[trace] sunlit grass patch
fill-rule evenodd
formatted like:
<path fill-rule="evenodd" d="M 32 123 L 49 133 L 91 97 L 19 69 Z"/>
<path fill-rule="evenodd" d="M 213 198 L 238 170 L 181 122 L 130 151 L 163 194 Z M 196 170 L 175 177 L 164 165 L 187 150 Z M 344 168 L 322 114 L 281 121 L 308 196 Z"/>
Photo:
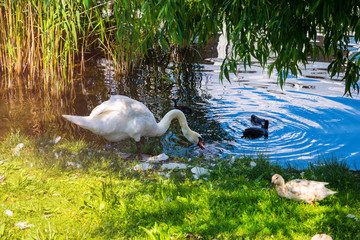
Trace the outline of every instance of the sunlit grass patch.
<path fill-rule="evenodd" d="M 360 198 L 358 178 L 339 163 L 337 168 L 335 163 L 319 167 L 314 166 L 302 171 L 281 168 L 268 162 L 265 157 L 237 157 L 225 159 L 192 159 L 172 158 L 148 170 L 136 169 L 137 160 L 124 161 L 115 151 L 83 141 L 61 139 L 55 143 L 56 137 L 48 139 L 32 139 L 22 135 L 18 132 L 13 132 L 0 143 L 0 177 L 6 175 L 0 182 L 0 198 L 1 202 L 0 221 L 0 237 L 7 239 L 23 239 L 29 237 L 40 239 L 66 238 L 75 239 L 201 239 L 309 239 L 317 233 L 326 233 L 336 239 L 359 239 Z M 282 199 L 274 191 L 268 192 L 271 177 L 275 172 L 283 175 L 286 181 L 296 178 L 330 181 L 329 188 L 339 192 L 316 204 L 314 208 L 309 204 Z M 193 167 L 208 169 L 209 173 L 195 177 Z M 167 163 L 183 164 L 184 168 L 165 169 L 161 167 Z M 336 173 L 339 179 L 350 182 L 343 184 L 332 180 L 332 173 Z M 12 150 L 20 143 L 25 144 L 15 155 Z M 24 229 L 15 224 L 24 223 Z M 71 162 L 76 164 L 65 164 Z"/>
<path fill-rule="evenodd" d="M 322 158 L 318 160 L 318 161 L 314 163 L 310 163 L 308 169 L 304 175 L 304 177 L 308 177 L 318 181 L 325 181 L 329 182 L 333 186 L 339 189 L 346 189 L 352 186 L 352 185 L 356 186 L 359 179 L 356 175 L 352 175 L 342 174 L 345 172 L 349 172 L 349 166 L 342 160 L 335 157 L 329 158 Z"/>

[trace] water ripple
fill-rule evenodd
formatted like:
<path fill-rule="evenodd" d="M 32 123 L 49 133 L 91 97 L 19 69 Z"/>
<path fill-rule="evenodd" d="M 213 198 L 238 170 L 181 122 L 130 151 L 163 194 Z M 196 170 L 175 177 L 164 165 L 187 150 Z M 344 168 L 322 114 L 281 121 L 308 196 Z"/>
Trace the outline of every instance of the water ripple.
<path fill-rule="evenodd" d="M 264 153 L 269 155 L 270 160 L 284 165 L 289 164 L 299 168 L 306 167 L 309 162 L 314 162 L 322 156 L 335 156 L 346 161 L 354 169 L 354 162 L 359 162 L 360 136 L 360 97 L 350 98 L 342 96 L 344 88 L 343 83 L 331 81 L 324 71 L 316 71 L 316 65 L 311 70 L 311 76 L 307 73 L 306 77 L 292 78 L 288 79 L 284 90 L 275 84 L 277 79 L 273 76 L 269 79 L 260 68 L 251 69 L 251 73 L 239 71 L 238 81 L 219 83 L 217 78 L 211 78 L 214 76 L 205 76 L 206 82 L 202 87 L 210 98 L 208 102 L 211 115 L 234 140 L 230 142 L 214 141 L 208 136 L 208 147 L 212 148 L 205 154 L 207 157 L 233 155 Z M 268 139 L 261 138 L 252 140 L 241 138 L 243 129 L 251 127 L 250 118 L 252 114 L 270 120 Z M 203 67 L 209 71 L 205 75 L 213 68 L 218 67 L 213 65 L 207 65 Z"/>

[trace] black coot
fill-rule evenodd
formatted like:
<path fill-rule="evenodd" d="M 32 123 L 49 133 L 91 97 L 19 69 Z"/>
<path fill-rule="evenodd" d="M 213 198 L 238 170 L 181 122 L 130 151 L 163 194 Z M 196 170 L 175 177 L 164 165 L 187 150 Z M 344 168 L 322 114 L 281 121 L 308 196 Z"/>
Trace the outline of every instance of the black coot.
<path fill-rule="evenodd" d="M 190 114 L 192 113 L 192 109 L 190 107 L 186 106 L 178 106 L 177 104 L 177 100 L 173 99 L 172 100 L 174 103 L 174 108 L 182 111 L 182 112 L 186 114 Z"/>
<path fill-rule="evenodd" d="M 266 138 L 268 138 L 268 128 L 269 122 L 268 120 L 264 120 L 264 124 L 261 128 L 255 127 L 248 128 L 243 131 L 243 135 L 242 138 L 248 138 L 252 139 L 259 138 L 263 136 Z"/>
<path fill-rule="evenodd" d="M 259 125 L 263 127 L 265 123 L 265 119 L 258 117 L 255 115 L 251 115 L 251 123 L 255 125 Z"/>

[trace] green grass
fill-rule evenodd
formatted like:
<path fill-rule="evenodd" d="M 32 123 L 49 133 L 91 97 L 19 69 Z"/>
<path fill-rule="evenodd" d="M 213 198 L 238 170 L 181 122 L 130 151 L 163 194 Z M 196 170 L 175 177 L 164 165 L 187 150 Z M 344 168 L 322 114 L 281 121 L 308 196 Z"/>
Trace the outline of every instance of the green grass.
<path fill-rule="evenodd" d="M 360 222 L 346 216 L 351 213 L 360 219 L 360 190 L 359 178 L 344 165 L 334 161 L 324 161 L 321 167 L 311 166 L 302 172 L 291 168 L 286 169 L 268 163 L 265 157 L 261 156 L 257 159 L 245 157 L 234 159 L 215 159 L 211 160 L 195 159 L 189 162 L 180 158 L 170 160 L 174 162 L 181 162 L 210 169 L 212 173 L 196 180 L 189 169 L 171 170 L 168 178 L 161 169 L 142 171 L 134 170 L 135 161 L 123 161 L 112 151 L 99 146 L 81 141 L 62 139 L 56 144 L 50 139 L 31 139 L 14 131 L 0 142 L 0 176 L 6 175 L 0 186 L 0 239 L 195 239 L 309 239 L 317 233 L 325 233 L 336 239 L 360 239 Z M 270 180 L 273 173 L 280 173 L 287 181 L 293 178 L 303 178 L 330 181 L 329 187 L 339 193 L 312 205 L 291 201 L 278 197 L 274 191 L 268 192 Z M 26 221 L 33 226 L 26 229 L 20 229 L 14 224 Z M 25 146 L 16 155 L 14 149 L 20 142 Z M 5 215 L 5 209 L 13 212 L 12 216 Z M 256 163 L 255 167 L 250 166 L 252 161 Z M 69 166 L 69 162 L 80 165 Z"/>

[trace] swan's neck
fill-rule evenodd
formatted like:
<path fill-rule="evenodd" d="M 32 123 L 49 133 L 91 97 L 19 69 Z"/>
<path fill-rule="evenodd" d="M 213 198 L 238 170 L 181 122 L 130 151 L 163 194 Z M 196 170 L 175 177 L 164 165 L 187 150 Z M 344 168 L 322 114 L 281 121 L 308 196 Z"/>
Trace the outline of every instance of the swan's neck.
<path fill-rule="evenodd" d="M 156 135 L 159 136 L 163 135 L 168 129 L 170 125 L 172 120 L 176 118 L 177 119 L 178 119 L 180 125 L 183 133 L 186 136 L 189 131 L 191 131 L 189 127 L 188 126 L 186 118 L 182 111 L 178 110 L 172 110 L 168 112 L 157 125 L 158 127 Z"/>

